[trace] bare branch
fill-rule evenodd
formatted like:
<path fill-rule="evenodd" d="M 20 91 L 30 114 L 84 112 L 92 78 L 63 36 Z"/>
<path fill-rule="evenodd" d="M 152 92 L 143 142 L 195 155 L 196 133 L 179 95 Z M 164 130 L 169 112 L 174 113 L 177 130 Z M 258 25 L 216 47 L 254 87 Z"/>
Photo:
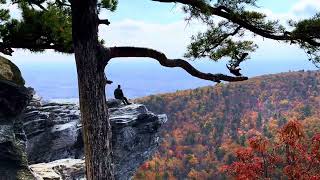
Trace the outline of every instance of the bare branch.
<path fill-rule="evenodd" d="M 316 46 L 320 46 L 320 43 L 310 38 L 300 37 L 294 37 L 290 36 L 289 37 L 287 33 L 279 34 L 273 34 L 275 33 L 268 30 L 262 29 L 253 25 L 237 16 L 235 14 L 232 10 L 224 6 L 220 6 L 216 8 L 207 3 L 202 0 L 151 0 L 153 1 L 167 3 L 180 3 L 186 5 L 191 6 L 196 9 L 205 14 L 214 15 L 219 16 L 231 21 L 252 32 L 266 38 L 275 40 L 290 41 L 301 41 L 309 43 L 311 45 Z"/>
<path fill-rule="evenodd" d="M 222 74 L 217 74 L 205 73 L 198 70 L 186 61 L 181 59 L 168 59 L 164 53 L 151 49 L 147 48 L 133 47 L 109 47 L 111 48 L 106 48 L 106 50 L 109 54 L 110 59 L 114 58 L 127 57 L 145 57 L 152 58 L 158 61 L 162 66 L 174 68 L 174 67 L 178 67 L 183 69 L 193 76 L 202 79 L 216 82 L 225 81 L 232 82 L 239 81 L 243 81 L 249 79 L 246 77 L 235 77 Z"/>
<path fill-rule="evenodd" d="M 34 9 L 33 5 L 35 5 L 41 9 L 41 10 L 46 11 L 48 10 L 41 4 L 45 2 L 43 1 L 36 1 L 28 0 L 27 3 Z M 18 4 L 23 2 L 19 0 L 14 0 L 16 1 L 12 1 L 12 4 Z"/>
<path fill-rule="evenodd" d="M 56 4 L 60 6 L 66 6 L 71 7 L 71 4 L 68 4 L 60 0 L 56 0 Z"/>
<path fill-rule="evenodd" d="M 104 75 L 105 84 L 112 84 L 114 82 L 112 81 L 107 78 L 105 72 Z"/>
<path fill-rule="evenodd" d="M 48 10 L 41 4 L 39 3 L 32 3 L 34 4 L 40 8 L 41 10 L 46 11 Z M 30 4 L 31 6 L 33 5 L 31 4 Z"/>
<path fill-rule="evenodd" d="M 99 25 L 100 24 L 110 25 L 110 21 L 107 19 L 99 19 L 98 23 L 99 21 Z"/>

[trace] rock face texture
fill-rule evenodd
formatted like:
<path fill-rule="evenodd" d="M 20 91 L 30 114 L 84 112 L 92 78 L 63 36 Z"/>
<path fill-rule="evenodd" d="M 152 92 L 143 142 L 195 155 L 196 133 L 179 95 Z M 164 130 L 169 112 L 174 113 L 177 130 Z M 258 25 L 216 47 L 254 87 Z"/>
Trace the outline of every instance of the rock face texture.
<path fill-rule="evenodd" d="M 33 98 L 31 102 L 25 111 L 25 114 L 22 116 L 24 129 L 28 140 L 27 143 L 27 149 L 28 159 L 30 164 L 46 162 L 70 157 L 74 158 L 78 158 L 79 156 L 75 154 L 81 148 L 78 144 L 77 140 L 81 141 L 81 131 L 80 133 L 81 126 L 79 122 L 79 111 L 77 106 L 70 104 L 46 103 L 42 104 L 42 102 Z"/>
<path fill-rule="evenodd" d="M 33 90 L 29 89 L 24 86 L 24 81 L 18 68 L 10 61 L 0 56 L 0 180 L 31 180 L 35 179 L 58 180 L 76 180 L 84 179 L 84 158 L 79 107 L 75 104 L 47 103 L 33 95 Z M 114 154 L 113 154 L 116 180 L 126 180 L 131 178 L 138 167 L 153 154 L 159 145 L 161 139 L 158 134 L 160 126 L 167 121 L 166 115 L 156 115 L 147 110 L 146 106 L 139 104 L 134 104 L 126 106 L 122 105 L 120 101 L 114 100 L 110 100 L 108 103 L 110 118 L 112 126 L 113 136 L 112 142 L 113 146 Z M 30 167 L 32 171 L 28 168 L 28 161 L 32 164 Z"/>
<path fill-rule="evenodd" d="M 36 178 L 40 180 L 64 180 L 62 179 L 71 180 L 81 180 L 85 179 L 84 176 L 84 169 L 85 165 L 84 164 L 84 160 L 80 159 L 60 159 L 62 160 L 58 160 L 48 163 L 42 163 L 31 165 L 30 166 L 30 167 L 34 173 Z"/>
<path fill-rule="evenodd" d="M 16 66 L 8 60 L 0 57 L 0 179 L 10 180 L 14 180 L 33 179 L 32 175 L 28 168 L 28 164 L 25 151 L 25 146 L 26 138 L 23 131 L 20 117 L 24 109 L 27 105 L 31 98 L 30 90 L 24 87 L 24 82 L 21 76 L 20 72 Z"/>
<path fill-rule="evenodd" d="M 133 176 L 137 168 L 144 162 L 151 157 L 158 147 L 160 145 L 161 139 L 158 133 L 161 125 L 167 121 L 167 115 L 155 115 L 147 110 L 146 106 L 139 104 L 134 104 L 127 106 L 118 108 L 116 107 L 110 109 L 110 116 L 111 122 L 113 129 L 113 148 L 115 167 L 115 171 L 116 179 L 122 180 L 126 180 Z"/>
<path fill-rule="evenodd" d="M 27 109 L 23 118 L 23 123 L 27 138 L 27 150 L 30 163 L 35 163 L 52 162 L 45 164 L 37 165 L 37 164 L 30 166 L 35 173 L 44 178 L 55 179 L 46 177 L 48 174 L 41 172 L 52 171 L 56 173 L 51 177 L 59 176 L 63 179 L 70 179 L 65 177 L 72 177 L 71 179 L 80 179 L 84 177 L 83 151 L 83 145 L 81 131 L 81 126 L 78 106 L 73 104 L 43 103 L 37 99 L 33 99 Z M 157 148 L 161 139 L 158 133 L 160 126 L 167 121 L 166 115 L 156 115 L 148 111 L 144 105 L 138 104 L 134 104 L 126 106 L 121 105 L 120 101 L 112 100 L 108 102 L 113 134 L 113 143 L 115 170 L 116 179 L 123 180 L 129 179 L 140 165 L 152 155 Z M 73 166 L 75 161 L 77 169 Z M 70 158 L 67 160 L 61 160 L 59 159 Z M 36 167 L 46 167 L 41 169 Z"/>
<path fill-rule="evenodd" d="M 0 79 L 3 80 L 9 81 L 15 84 L 22 86 L 24 86 L 25 82 L 18 67 L 9 60 L 1 56 L 0 57 Z"/>

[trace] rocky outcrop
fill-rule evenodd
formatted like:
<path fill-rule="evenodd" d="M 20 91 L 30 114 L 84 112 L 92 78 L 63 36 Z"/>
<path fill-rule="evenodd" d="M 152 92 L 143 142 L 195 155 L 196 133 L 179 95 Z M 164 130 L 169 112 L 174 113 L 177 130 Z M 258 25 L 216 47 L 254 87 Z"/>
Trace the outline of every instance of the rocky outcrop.
<path fill-rule="evenodd" d="M 13 83 L 17 85 L 24 86 L 25 82 L 18 67 L 9 60 L 1 56 L 0 57 L 0 80 L 5 80 Z"/>
<path fill-rule="evenodd" d="M 27 157 L 25 151 L 25 146 L 26 138 L 23 131 L 22 126 L 20 115 L 31 99 L 30 90 L 24 87 L 24 82 L 21 76 L 20 72 L 16 66 L 8 60 L 0 57 L 0 179 L 11 180 L 21 180 L 28 179 L 26 180 L 34 179 L 28 168 Z"/>
<path fill-rule="evenodd" d="M 139 104 L 135 104 L 131 105 L 118 108 L 116 107 L 110 109 L 110 116 L 111 122 L 113 129 L 113 151 L 115 166 L 115 171 L 116 179 L 122 180 L 126 180 L 133 176 L 137 168 L 144 162 L 152 156 L 152 155 L 157 149 L 161 142 L 161 138 L 158 133 L 161 125 L 167 121 L 166 115 L 155 115 L 147 110 L 146 106 Z"/>
<path fill-rule="evenodd" d="M 65 176 L 75 177 L 71 174 L 76 174 L 77 178 L 79 174 L 84 175 L 83 152 L 83 145 L 81 131 L 81 126 L 79 114 L 79 107 L 74 104 L 44 103 L 34 98 L 28 107 L 24 116 L 24 128 L 28 139 L 27 148 L 28 155 L 30 163 L 36 163 L 51 162 L 51 163 L 29 166 L 38 174 L 45 174 L 41 176 L 43 177 L 49 174 L 42 171 L 55 172 L 48 176 L 59 176 L 63 179 L 69 179 L 61 177 Z M 158 134 L 159 128 L 168 118 L 164 115 L 156 115 L 148 111 L 144 105 L 139 104 L 135 104 L 124 106 L 117 100 L 112 100 L 108 102 L 113 134 L 113 147 L 116 179 L 124 180 L 130 178 L 138 167 L 154 153 L 158 146 L 161 139 Z M 71 164 L 76 162 L 77 169 Z M 82 163 L 81 169 L 77 167 Z M 67 160 L 61 160 L 59 159 L 70 158 Z M 45 167 L 40 169 L 37 167 Z"/>
<path fill-rule="evenodd" d="M 85 179 L 84 176 L 84 171 L 85 163 L 83 159 L 60 159 L 62 160 L 58 160 L 48 163 L 42 163 L 31 165 L 30 166 L 30 167 L 34 173 L 36 178 L 40 180 L 65 180 L 63 179 L 70 180 L 81 180 Z"/>
<path fill-rule="evenodd" d="M 35 163 L 48 162 L 59 159 L 71 157 L 74 158 L 78 158 L 79 156 L 75 154 L 79 148 L 78 141 L 82 140 L 80 132 L 81 126 L 79 122 L 79 112 L 78 107 L 71 104 L 43 103 L 37 99 L 33 99 L 30 104 L 27 108 L 24 115 L 23 120 L 24 129 L 28 140 L 27 147 L 27 152 L 29 161 L 31 164 Z"/>
<path fill-rule="evenodd" d="M 38 179 L 84 179 L 84 160 L 79 107 L 74 104 L 64 104 L 43 102 L 38 96 L 33 96 L 33 91 L 24 86 L 24 81 L 18 68 L 10 61 L 0 56 L 0 180 L 32 180 L 36 177 Z M 116 179 L 124 180 L 130 178 L 138 167 L 154 153 L 158 146 L 161 139 L 158 134 L 159 128 L 167 119 L 165 115 L 156 115 L 148 111 L 144 105 L 138 104 L 133 104 L 128 106 L 124 106 L 117 100 L 108 101 L 109 113 L 112 126 L 113 136 L 112 140 L 114 155 L 113 154 Z M 30 163 L 42 163 L 30 165 L 32 172 L 28 167 L 28 158 Z"/>

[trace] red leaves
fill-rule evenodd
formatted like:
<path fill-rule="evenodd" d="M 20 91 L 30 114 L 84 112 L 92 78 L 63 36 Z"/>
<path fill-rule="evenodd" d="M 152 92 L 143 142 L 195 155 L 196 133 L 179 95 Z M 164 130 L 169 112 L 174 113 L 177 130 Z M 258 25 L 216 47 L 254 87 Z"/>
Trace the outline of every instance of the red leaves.
<path fill-rule="evenodd" d="M 245 148 L 240 148 L 235 151 L 235 155 L 238 159 L 238 161 L 232 163 L 231 165 L 223 166 L 220 170 L 231 176 L 235 177 L 237 179 L 263 179 L 276 178 L 274 177 L 285 179 L 320 179 L 320 133 L 314 135 L 313 139 L 306 139 L 302 126 L 298 121 L 289 121 L 279 132 L 278 136 L 279 142 L 272 142 L 264 137 L 260 136 L 256 136 L 249 139 L 248 142 L 249 147 Z"/>
<path fill-rule="evenodd" d="M 252 148 L 238 148 L 236 152 L 236 157 L 237 157 L 239 161 L 234 162 L 230 165 L 229 166 L 227 165 L 223 166 L 219 169 L 221 172 L 225 172 L 235 177 L 239 180 L 256 179 L 261 176 L 263 160 L 261 158 L 257 157 L 254 156 L 254 152 Z"/>
<path fill-rule="evenodd" d="M 320 133 L 313 135 L 311 146 L 310 155 L 310 157 L 311 161 L 319 166 L 320 166 Z"/>
<path fill-rule="evenodd" d="M 251 138 L 248 141 L 250 147 L 256 151 L 261 153 L 266 151 L 267 149 L 268 141 L 266 140 L 267 139 L 261 136 L 256 136 Z"/>
<path fill-rule="evenodd" d="M 280 131 L 279 136 L 280 134 L 280 139 L 285 143 L 290 144 L 288 145 L 294 146 L 296 142 L 300 140 L 300 139 L 304 137 L 304 134 L 302 126 L 298 121 L 289 121 Z"/>
<path fill-rule="evenodd" d="M 256 179 L 261 176 L 261 163 L 259 163 L 255 161 L 250 161 L 252 162 L 235 162 L 228 166 L 224 166 L 221 168 L 220 169 L 221 172 L 225 172 L 235 177 L 239 180 Z"/>
<path fill-rule="evenodd" d="M 283 173 L 289 177 L 291 179 L 302 179 L 302 174 L 300 172 L 301 169 L 296 167 L 297 166 L 290 165 L 288 165 L 283 168 Z"/>
<path fill-rule="evenodd" d="M 236 150 L 236 156 L 240 161 L 245 162 L 248 160 L 252 159 L 254 157 L 253 150 L 250 148 L 240 148 Z"/>

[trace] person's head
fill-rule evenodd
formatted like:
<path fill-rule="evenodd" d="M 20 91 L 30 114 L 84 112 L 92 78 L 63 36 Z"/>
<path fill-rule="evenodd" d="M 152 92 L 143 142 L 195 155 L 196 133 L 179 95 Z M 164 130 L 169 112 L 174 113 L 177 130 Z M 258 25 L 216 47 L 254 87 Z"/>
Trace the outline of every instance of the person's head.
<path fill-rule="evenodd" d="M 118 84 L 118 88 L 121 88 L 120 84 L 119 86 Z"/>

